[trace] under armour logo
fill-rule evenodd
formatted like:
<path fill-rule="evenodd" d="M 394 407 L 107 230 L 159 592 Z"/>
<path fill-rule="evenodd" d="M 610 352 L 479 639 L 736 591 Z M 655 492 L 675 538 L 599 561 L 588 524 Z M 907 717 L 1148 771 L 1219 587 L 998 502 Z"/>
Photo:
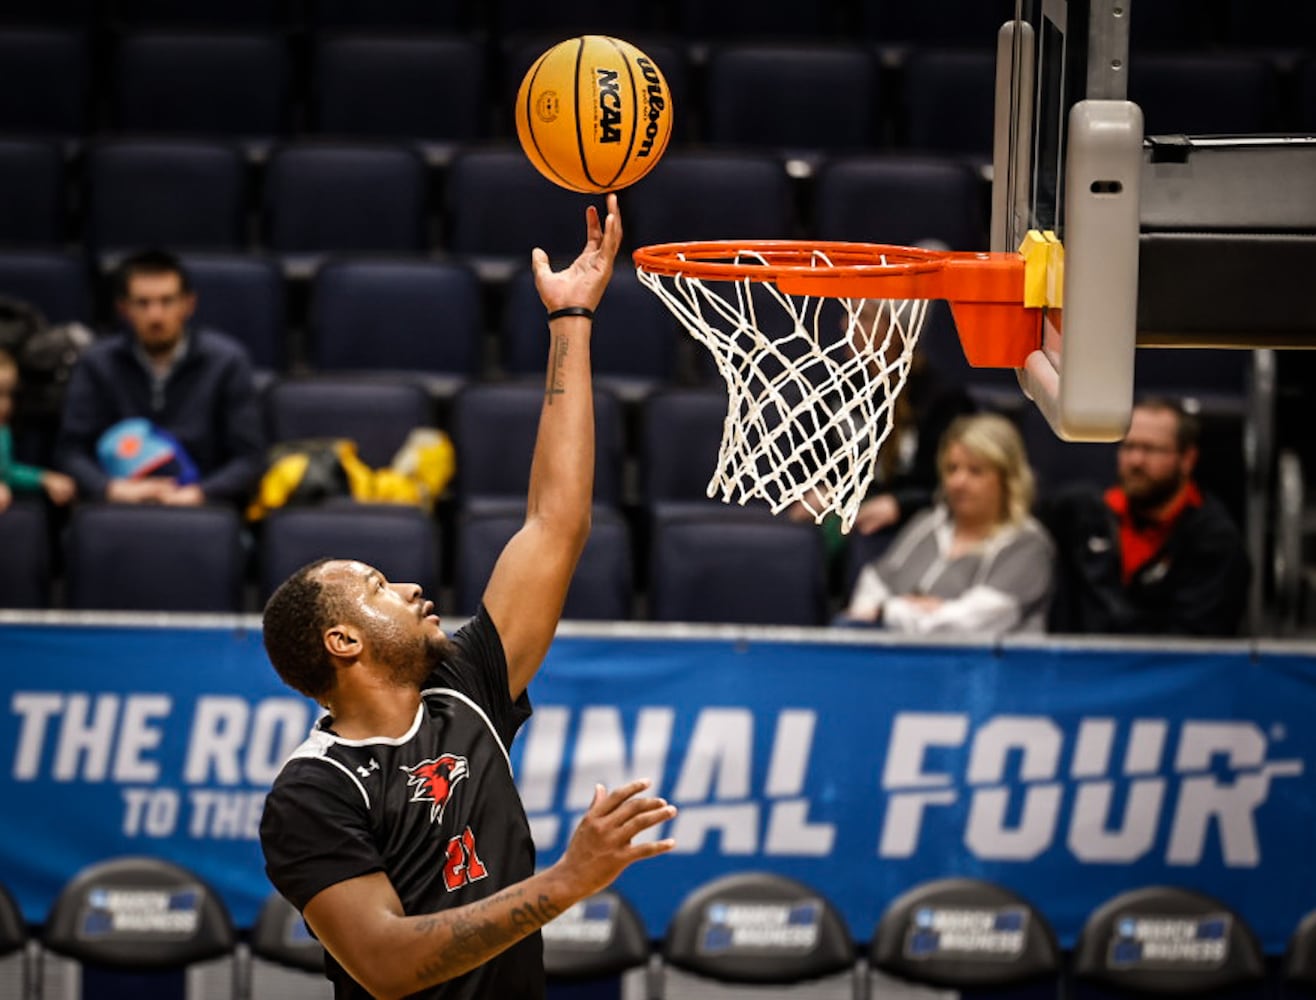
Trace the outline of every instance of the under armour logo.
<path fill-rule="evenodd" d="M 355 770 L 364 778 L 369 777 L 372 772 L 378 770 L 380 766 L 377 760 L 372 758 L 368 767 L 364 766 L 358 766 Z"/>

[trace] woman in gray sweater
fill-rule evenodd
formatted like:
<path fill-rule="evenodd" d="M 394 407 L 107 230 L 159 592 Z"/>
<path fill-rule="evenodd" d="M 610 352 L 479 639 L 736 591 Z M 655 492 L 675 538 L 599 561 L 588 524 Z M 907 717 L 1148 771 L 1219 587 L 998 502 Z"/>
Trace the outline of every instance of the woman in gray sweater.
<path fill-rule="evenodd" d="M 938 465 L 941 487 L 938 502 L 909 521 L 883 556 L 863 568 L 841 622 L 855 624 L 878 624 L 893 631 L 915 634 L 994 634 L 1043 631 L 1052 588 L 1054 551 L 1050 538 L 1030 513 L 1035 483 L 1019 433 L 1008 419 L 991 413 L 961 417 L 951 424 L 938 447 Z"/>

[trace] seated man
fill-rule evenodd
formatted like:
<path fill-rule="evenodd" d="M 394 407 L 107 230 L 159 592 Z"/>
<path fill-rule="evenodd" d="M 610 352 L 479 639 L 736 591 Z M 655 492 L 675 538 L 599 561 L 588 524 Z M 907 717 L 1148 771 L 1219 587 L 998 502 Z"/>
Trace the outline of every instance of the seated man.
<path fill-rule="evenodd" d="M 1100 495 L 1088 491 L 1068 493 L 1052 500 L 1042 512 L 1058 551 L 1058 589 L 1051 616 L 1052 631 L 1160 635 L 1231 636 L 1237 634 L 1246 601 L 1249 567 L 1241 535 L 1220 502 L 1202 494 L 1192 477 L 1198 456 L 1198 422 L 1173 400 L 1149 399 L 1134 406 L 1130 428 L 1117 453 L 1117 485 Z"/>
<path fill-rule="evenodd" d="M 116 276 L 117 307 L 129 330 L 96 342 L 79 360 L 69 381 L 54 463 L 76 481 L 79 497 L 117 502 L 198 505 L 207 501 L 242 504 L 262 473 L 265 446 L 251 363 L 243 346 L 219 332 L 188 327 L 196 301 L 187 272 L 172 254 L 147 250 L 123 260 Z M 181 450 L 182 465 L 196 468 L 196 481 L 188 482 L 176 475 L 147 474 L 123 475 L 99 460 L 96 447 L 107 430 L 133 418 L 144 419 Z"/>

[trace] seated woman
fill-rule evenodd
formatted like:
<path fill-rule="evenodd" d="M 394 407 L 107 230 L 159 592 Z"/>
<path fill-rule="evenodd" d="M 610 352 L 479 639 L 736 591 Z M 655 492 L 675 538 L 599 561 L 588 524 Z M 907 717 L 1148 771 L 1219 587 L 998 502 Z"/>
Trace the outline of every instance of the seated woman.
<path fill-rule="evenodd" d="M 915 634 L 1043 632 L 1052 585 L 1054 550 L 1050 538 L 1030 513 L 1034 492 L 1034 480 L 1019 433 L 1008 419 L 992 413 L 955 419 L 943 437 L 938 450 L 940 501 L 908 522 L 883 556 L 862 569 L 840 624 L 880 624 L 890 630 Z"/>

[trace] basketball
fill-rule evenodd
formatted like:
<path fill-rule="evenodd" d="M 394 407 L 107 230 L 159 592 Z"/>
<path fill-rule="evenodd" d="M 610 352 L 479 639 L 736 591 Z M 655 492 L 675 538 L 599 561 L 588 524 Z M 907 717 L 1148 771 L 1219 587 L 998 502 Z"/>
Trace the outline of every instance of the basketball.
<path fill-rule="evenodd" d="M 619 190 L 639 180 L 650 171 L 663 154 L 671 134 L 672 108 L 668 84 L 654 61 L 628 42 L 607 36 L 587 35 L 565 40 L 543 53 L 528 70 L 518 90 L 515 113 L 518 138 L 525 152 L 538 171 L 555 184 L 577 192 L 598 193 Z"/>

